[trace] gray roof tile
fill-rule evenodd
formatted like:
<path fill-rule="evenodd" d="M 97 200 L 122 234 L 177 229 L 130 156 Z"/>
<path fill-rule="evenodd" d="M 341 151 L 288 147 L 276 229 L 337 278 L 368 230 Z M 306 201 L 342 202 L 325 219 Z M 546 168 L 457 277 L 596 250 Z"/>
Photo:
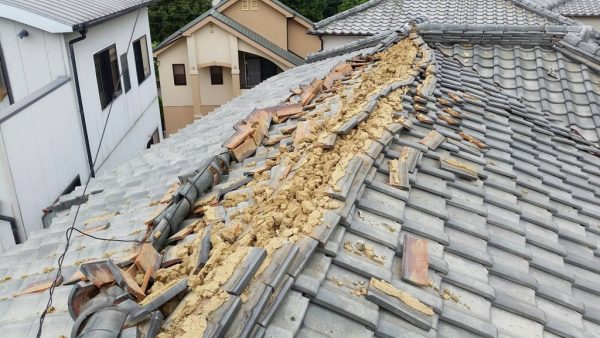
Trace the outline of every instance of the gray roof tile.
<path fill-rule="evenodd" d="M 412 131 L 397 129 L 393 138 L 386 136 L 372 158 L 362 155 L 363 163 L 354 177 L 338 216 L 316 235 L 319 240 L 304 236 L 295 243 L 299 249 L 295 255 L 272 255 L 266 277 L 252 279 L 245 290 L 260 282 L 267 291 L 264 302 L 254 302 L 255 296 L 239 307 L 224 308 L 211 318 L 211 328 L 220 323 L 225 326 L 233 317 L 232 332 L 250 330 L 267 336 L 340 337 L 396 336 L 397 330 L 419 336 L 499 336 L 556 334 L 585 336 L 598 317 L 592 303 L 600 295 L 597 244 L 600 234 L 594 227 L 600 222 L 600 213 L 592 202 L 597 194 L 581 188 L 582 180 L 564 179 L 575 172 L 588 181 L 598 175 L 580 170 L 583 164 L 592 168 L 600 166 L 591 149 L 575 146 L 586 144 L 538 110 L 513 102 L 514 98 L 467 67 L 438 51 L 432 50 L 430 73 L 438 77 L 433 99 L 453 100 L 453 109 L 464 115 L 482 116 L 479 122 L 486 128 L 464 128 L 493 148 L 479 150 L 467 142 L 450 143 L 455 131 L 443 125 L 447 140 L 434 151 L 427 150 L 410 174 L 411 188 L 403 191 L 388 185 L 389 171 L 386 161 L 400 156 L 399 145 L 415 145 L 428 131 L 443 124 L 435 120 L 433 126 L 414 125 Z M 153 167 L 152 180 L 163 172 L 165 182 L 185 172 L 174 170 L 171 163 L 180 163 L 186 173 L 208 156 L 219 153 L 223 138 L 213 134 L 232 134 L 231 128 L 254 108 L 278 104 L 290 95 L 287 89 L 321 76 L 347 56 L 295 68 L 270 79 L 109 174 L 93 181 L 94 186 L 103 190 L 88 203 L 81 204 L 86 217 L 103 214 L 92 200 L 111 198 L 131 188 L 119 184 L 130 181 L 143 182 L 148 173 L 143 167 Z M 62 242 L 51 233 L 61 234 L 68 225 L 67 210 L 58 215 L 53 226 L 34 236 L 32 241 L 0 257 L 0 271 L 14 278 L 0 283 L 0 295 L 10 298 L 0 302 L 0 319 L 7 312 L 10 319 L 35 319 L 35 314 L 21 310 L 25 317 L 17 318 L 9 310 L 42 307 L 47 297 L 45 293 L 11 297 L 41 274 L 22 279 L 17 274 L 42 270 L 45 260 L 37 258 L 56 251 L 50 244 Z M 400 267 L 412 255 L 403 251 L 403 234 L 409 234 L 428 240 L 427 274 L 432 284 L 424 287 L 405 283 Z M 128 212 L 110 217 L 111 226 L 99 234 L 125 236 L 154 209 L 146 207 L 134 208 L 123 206 Z M 439 156 L 450 153 L 458 161 L 479 171 L 470 180 L 440 169 Z M 86 238 L 76 238 L 75 243 L 89 246 L 79 251 L 72 249 L 69 266 L 84 256 L 99 254 L 100 249 L 122 251 L 129 247 L 95 246 Z M 560 159 L 560 166 L 549 167 L 551 162 L 514 151 L 542 145 L 551 158 Z M 404 303 L 399 295 L 412 296 L 433 310 L 433 316 L 425 315 Z M 224 187 L 244 172 L 243 165 L 233 164 L 229 179 L 218 187 Z M 417 82 L 406 82 L 413 102 L 426 102 L 427 98 L 415 98 Z M 391 288 L 386 291 L 375 288 L 371 278 L 385 280 Z M 359 70 L 367 73 L 381 63 L 373 63 Z M 52 333 L 63 334 L 65 327 L 55 329 Z M 66 314 L 60 305 L 55 315 Z M 299 120 L 292 118 L 286 124 L 293 125 Z M 148 199 L 140 202 L 140 207 L 152 201 Z M 165 158 L 170 165 L 160 165 Z"/>

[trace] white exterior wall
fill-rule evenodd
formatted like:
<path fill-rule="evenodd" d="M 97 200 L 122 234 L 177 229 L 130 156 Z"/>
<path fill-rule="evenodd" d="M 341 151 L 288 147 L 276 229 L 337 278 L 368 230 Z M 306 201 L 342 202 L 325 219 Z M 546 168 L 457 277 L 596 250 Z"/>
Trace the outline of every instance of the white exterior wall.
<path fill-rule="evenodd" d="M 125 93 L 122 84 L 123 93 L 114 100 L 105 134 L 95 168 L 98 173 L 109 170 L 119 163 L 118 158 L 125 159 L 145 148 L 146 143 L 156 129 L 160 129 L 160 116 L 157 112 L 158 107 L 156 83 L 152 58 L 151 39 L 148 21 L 147 9 L 143 8 L 140 12 L 133 35 L 132 42 L 145 35 L 147 40 L 147 45 L 151 71 L 151 75 L 139 85 L 137 80 L 133 47 L 129 45 L 128 61 L 131 84 L 130 92 Z M 111 45 L 115 44 L 118 57 L 127 51 L 129 40 L 136 18 L 137 10 L 88 29 L 87 39 L 76 43 L 74 47 L 85 115 L 92 156 L 96 153 L 104 125 L 107 118 L 110 105 L 102 110 L 99 96 L 93 55 Z M 125 141 L 134 130 L 137 137 L 142 137 L 145 141 L 133 142 Z M 142 126 L 138 126 L 138 122 L 147 120 L 153 121 Z M 70 34 L 67 40 L 78 36 L 78 34 Z M 123 71 L 119 58 L 119 70 Z M 109 158 L 114 155 L 119 155 L 115 159 Z M 142 117 L 148 113 L 152 117 Z"/>
<path fill-rule="evenodd" d="M 73 79 L 0 124 L 0 214 L 17 218 L 21 239 L 25 239 L 29 233 L 42 227 L 42 209 L 52 204 L 78 174 L 83 183 L 88 177 L 87 156 L 77 104 L 75 83 Z M 148 141 L 156 129 L 161 130 L 147 13 L 147 9 L 141 9 L 132 41 L 146 34 L 151 75 L 138 85 L 133 49 L 129 49 L 128 59 L 131 84 L 131 90 L 115 99 L 95 171 L 98 175 L 126 160 L 145 148 Z M 8 20 L 0 18 L 0 40 L 15 103 L 27 101 L 32 93 L 61 76 L 72 77 L 68 46 L 68 41 L 80 35 L 78 33 L 52 34 Z M 85 40 L 76 43 L 74 47 L 91 150 L 92 154 L 96 152 L 108 110 L 102 111 L 98 92 L 93 54 L 116 42 L 118 56 L 126 52 L 137 10 L 90 28 Z M 7 222 L 0 222 L 0 253 L 11 245 L 10 241 L 5 241 Z M 30 35 L 20 40 L 16 35 L 24 26 Z M 0 104 L 0 113 L 10 108 L 7 97 Z"/>
<path fill-rule="evenodd" d="M 0 159 L 3 163 L 0 169 L 0 214 L 16 218 L 20 231 L 20 236 L 23 240 L 30 231 L 42 228 L 42 209 L 51 204 L 78 174 L 83 181 L 88 176 L 85 151 L 72 79 L 44 98 L 28 107 L 0 125 Z M 70 76 L 67 47 L 63 37 L 58 34 L 52 34 L 10 20 L 0 19 L 0 43 L 2 47 L 8 75 L 8 80 L 16 103 L 23 102 L 36 91 L 61 76 Z M 24 27 L 30 35 L 21 40 L 15 35 Z M 0 105 L 0 113 L 10 108 L 6 97 Z M 0 229 L 0 235 L 5 243 L 7 232 Z M 0 226 L 7 227 L 6 223 Z"/>
<path fill-rule="evenodd" d="M 365 38 L 365 36 L 332 36 L 325 35 L 321 37 L 323 44 L 322 50 L 326 50 L 343 46 L 343 45 Z"/>

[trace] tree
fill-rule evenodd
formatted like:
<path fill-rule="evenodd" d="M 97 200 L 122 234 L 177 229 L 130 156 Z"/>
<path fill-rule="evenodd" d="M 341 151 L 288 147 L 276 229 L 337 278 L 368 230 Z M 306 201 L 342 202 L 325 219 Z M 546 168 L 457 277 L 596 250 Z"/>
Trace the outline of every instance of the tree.
<path fill-rule="evenodd" d="M 153 42 L 156 44 L 163 40 L 173 33 L 187 24 L 206 11 L 211 8 L 211 0 L 160 0 L 149 7 L 149 19 Z"/>
<path fill-rule="evenodd" d="M 342 12 L 356 6 L 366 2 L 368 0 L 342 0 L 338 7 L 338 12 Z"/>

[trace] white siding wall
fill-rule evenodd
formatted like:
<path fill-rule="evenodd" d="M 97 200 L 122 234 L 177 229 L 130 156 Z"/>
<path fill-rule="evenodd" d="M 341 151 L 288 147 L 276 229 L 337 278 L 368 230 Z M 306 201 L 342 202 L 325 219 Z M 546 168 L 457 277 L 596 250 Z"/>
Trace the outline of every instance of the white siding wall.
<path fill-rule="evenodd" d="M 42 227 L 42 209 L 51 204 L 79 173 L 82 183 L 87 179 L 88 171 L 87 160 L 76 99 L 74 81 L 72 80 L 0 125 L 0 160 L 5 162 L 0 167 L 0 213 L 17 219 L 23 239 L 30 232 Z M 30 36 L 19 40 L 16 35 L 24 26 L 9 20 L 0 19 L 0 43 L 3 49 L 10 83 L 16 102 L 26 99 L 29 95 L 60 76 L 71 76 L 68 41 L 80 35 L 75 33 L 65 35 L 51 34 L 26 26 Z M 153 64 L 150 58 L 152 75 L 138 86 L 133 49 L 129 49 L 128 60 L 132 89 L 115 100 L 97 164 L 97 174 L 105 171 L 128 159 L 143 149 L 155 130 L 161 126 Z M 89 29 L 86 39 L 74 45 L 92 154 L 96 151 L 108 109 L 102 112 L 99 100 L 93 54 L 116 42 L 118 56 L 125 53 L 136 16 L 135 11 Z M 148 43 L 148 55 L 152 55 L 147 13 L 144 8 L 140 13 L 133 39 L 146 35 Z M 0 103 L 0 111 L 7 109 L 7 99 Z M 6 224 L 0 224 L 0 236 L 6 233 Z M 0 251 L 11 243 L 2 240 Z"/>
<path fill-rule="evenodd" d="M 364 36 L 322 36 L 323 46 L 322 50 L 326 50 L 334 48 L 340 47 L 351 42 L 365 38 Z"/>
<path fill-rule="evenodd" d="M 79 117 L 77 113 L 75 96 L 71 81 L 3 123 L 0 128 L 0 161 L 5 161 L 0 171 L 0 214 L 15 217 L 20 228 L 20 235 L 23 239 L 31 231 L 42 227 L 42 209 L 51 204 L 78 174 L 82 180 L 87 179 L 87 168 Z M 33 93 L 60 76 L 70 76 L 67 47 L 62 35 L 52 34 L 8 20 L 0 19 L 0 38 L 11 88 L 16 104 L 25 100 Z M 30 35 L 20 40 L 16 35 L 24 27 Z M 8 101 L 6 98 L 0 108 L 0 112 L 8 109 Z M 5 236 L 7 231 L 3 231 L 0 236 Z M 9 243 L 3 237 L 2 242 Z"/>
<path fill-rule="evenodd" d="M 152 75 L 139 85 L 136 73 L 133 47 L 129 47 L 128 60 L 131 83 L 131 90 L 115 99 L 112 108 L 96 166 L 98 172 L 109 170 L 122 161 L 118 159 L 125 159 L 145 148 L 145 144 L 156 128 L 160 128 L 160 116 L 158 112 L 157 91 L 152 59 L 151 40 L 146 9 L 141 9 L 131 43 L 145 34 L 147 39 Z M 109 108 L 102 110 L 99 96 L 93 55 L 112 44 L 116 44 L 118 57 L 127 51 L 130 35 L 134 26 L 137 10 L 104 23 L 90 28 L 86 39 L 74 45 L 81 90 L 92 156 L 96 153 Z M 136 139 L 134 143 L 125 140 L 131 136 L 127 133 L 134 132 Z M 138 126 L 137 121 L 151 121 Z M 73 39 L 78 34 L 71 34 L 67 39 Z M 151 114 L 148 118 L 141 116 L 145 114 Z M 118 155 L 118 158 L 112 159 L 112 155 Z M 119 59 L 119 69 L 123 71 Z"/>

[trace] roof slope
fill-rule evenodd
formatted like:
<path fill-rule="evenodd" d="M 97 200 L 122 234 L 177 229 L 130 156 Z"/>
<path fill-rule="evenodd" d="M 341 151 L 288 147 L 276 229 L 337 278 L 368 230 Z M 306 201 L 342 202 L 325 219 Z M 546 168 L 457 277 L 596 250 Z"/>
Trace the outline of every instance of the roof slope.
<path fill-rule="evenodd" d="M 211 17 L 228 26 L 244 36 L 286 60 L 296 66 L 303 64 L 304 60 L 295 54 L 278 46 L 274 43 L 227 16 L 222 14 L 214 9 L 210 9 L 177 31 L 156 46 L 155 51 L 159 50 L 169 45 L 182 36 L 182 34 L 206 18 Z"/>
<path fill-rule="evenodd" d="M 75 27 L 80 24 L 91 25 L 98 23 L 114 16 L 119 15 L 138 8 L 147 6 L 157 0 L 114 0 L 92 1 L 70 0 L 47 0 L 41 1 L 19 0 L 0 0 L 0 17 L 5 17 L 17 21 L 25 20 L 25 24 L 44 29 L 45 25 L 40 22 L 36 22 L 33 17 L 28 17 L 22 13 L 30 13 L 55 22 L 62 24 L 71 29 L 63 32 L 73 31 Z M 10 15 L 12 14 L 20 14 L 11 12 L 11 8 L 23 10 L 20 15 Z"/>
<path fill-rule="evenodd" d="M 146 238 L 164 254 L 163 264 L 179 258 L 182 262 L 156 271 L 148 299 L 138 304 L 127 295 L 140 285 L 144 271 L 122 258 L 124 243 L 97 242 L 87 237 L 75 237 L 66 264 L 74 268 L 85 258 L 110 258 L 113 263 L 136 271 L 139 281 L 116 278 L 120 288 L 103 286 L 100 295 L 96 287 L 82 282 L 79 287 L 60 286 L 57 290 L 56 308 L 49 318 L 48 337 L 68 331 L 67 292 L 71 292 L 69 305 L 78 319 L 75 327 L 91 333 L 100 328 L 117 334 L 125 323 L 155 322 L 168 336 L 349 337 L 395 337 L 401 332 L 417 336 L 497 337 L 502 336 L 551 336 L 590 337 L 600 335 L 599 283 L 600 197 L 600 172 L 599 149 L 459 62 L 430 47 L 420 35 L 403 28 L 358 58 L 346 55 L 298 67 L 274 77 L 123 166 L 93 182 L 91 191 L 98 191 L 83 204 L 79 227 L 100 237 Z M 0 284 L 1 331 L 12 332 L 28 324 L 45 302 L 46 294 L 33 292 L 13 298 L 14 292 L 25 291 L 30 282 L 50 277 L 40 273 L 45 265 L 51 266 L 72 212 L 61 212 L 50 229 L 41 231 L 0 260 L 0 268 L 13 278 Z M 155 309 L 182 292 L 177 308 L 163 307 L 165 322 Z M 85 312 L 91 294 L 101 310 Z M 180 174 L 181 187 L 164 193 Z M 111 275 L 126 276 L 117 267 L 110 267 Z M 171 240 L 166 238 L 187 228 L 189 232 Z M 24 279 L 15 277 L 24 272 L 32 274 Z M 165 212 L 148 217 L 156 208 Z M 68 196 L 60 203 L 69 206 Z"/>
<path fill-rule="evenodd" d="M 597 1 L 591 0 L 534 0 L 542 6 L 547 9 L 552 10 L 565 16 L 600 16 L 600 5 Z"/>
<path fill-rule="evenodd" d="M 392 0 L 371 0 L 366 3 L 316 23 L 313 33 L 328 35 L 370 35 L 395 29 L 412 19 L 423 17 L 434 23 L 473 24 L 506 25 L 536 25 L 557 24 L 565 22 L 572 22 L 540 7 L 526 0 L 463 1 L 457 0 L 445 1 L 442 6 L 438 1 L 422 0 L 414 1 Z"/>

